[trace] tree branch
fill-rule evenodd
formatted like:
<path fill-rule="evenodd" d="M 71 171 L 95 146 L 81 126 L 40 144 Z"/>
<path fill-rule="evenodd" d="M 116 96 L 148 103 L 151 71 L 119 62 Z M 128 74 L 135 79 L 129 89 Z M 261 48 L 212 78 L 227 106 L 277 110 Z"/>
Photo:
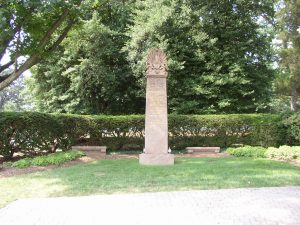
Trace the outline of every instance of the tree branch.
<path fill-rule="evenodd" d="M 39 53 L 35 53 L 22 65 L 21 65 L 19 69 L 15 70 L 10 74 L 4 76 L 0 76 L 0 90 L 1 90 L 8 86 L 24 72 L 29 69 L 36 64 L 41 61 L 41 56 Z M 51 52 L 52 51 L 59 46 L 59 45 L 64 39 L 68 33 L 74 23 L 74 21 L 72 21 L 66 26 L 62 33 L 50 48 L 47 49 L 47 52 Z M 7 66 L 9 64 L 11 65 L 15 63 L 16 62 L 12 61 L 1 67 Z"/>
<path fill-rule="evenodd" d="M 0 83 L 6 79 L 11 75 L 9 74 L 1 76 L 0 77 Z"/>
<path fill-rule="evenodd" d="M 50 41 L 54 33 L 61 25 L 66 19 L 70 13 L 70 9 L 64 9 L 61 15 L 54 22 L 49 28 L 41 39 L 35 52 L 17 69 L 15 70 L 11 73 L 7 75 L 0 77 L 0 91 L 4 89 L 4 88 L 8 86 L 15 80 L 24 72 L 29 69 L 36 64 L 40 62 L 44 53 L 53 51 L 63 40 L 64 39 L 71 28 L 74 22 L 74 21 L 70 22 L 63 31 L 58 38 L 53 44 L 52 46 L 47 49 L 45 49 L 45 48 Z M 82 1 L 80 1 L 79 4 L 80 5 Z"/>
<path fill-rule="evenodd" d="M 47 31 L 41 41 L 40 40 L 39 48 L 42 49 L 45 47 L 51 38 L 51 37 L 53 34 L 58 28 L 65 20 L 69 13 L 69 9 L 65 9 L 63 12 L 63 13 L 53 24 Z"/>
<path fill-rule="evenodd" d="M 40 51 L 38 51 L 32 55 L 28 60 L 18 68 L 14 68 L 16 69 L 11 73 L 0 78 L 0 90 L 2 90 L 6 87 L 8 86 L 15 80 L 24 72 L 29 69 L 34 65 L 38 63 L 41 59 L 41 55 Z M 44 48 L 50 40 L 53 34 L 65 20 L 69 13 L 69 9 L 65 9 L 62 14 L 52 25 L 47 31 L 41 40 L 38 48 L 44 50 Z M 12 62 L 12 64 L 16 62 Z"/>
<path fill-rule="evenodd" d="M 13 39 L 8 38 L 4 40 L 2 40 L 2 41 L 3 49 L 2 47 L 2 46 L 1 46 L 0 51 L 0 59 L 2 59 L 7 49 L 9 44 L 12 40 Z"/>
<path fill-rule="evenodd" d="M 11 30 L 13 31 L 12 35 L 11 35 L 7 38 L 6 38 L 3 40 L 2 41 L 1 47 L 2 47 L 0 51 L 0 59 L 2 59 L 6 51 L 9 46 L 9 44 L 13 41 L 15 36 L 16 36 L 17 32 L 19 34 L 22 27 L 22 25 L 24 22 L 24 21 L 23 19 L 21 24 L 17 24 L 15 28 Z M 13 20 L 13 17 L 10 19 Z M 7 21 L 8 23 L 10 22 L 8 21 Z"/>
<path fill-rule="evenodd" d="M 20 50 L 19 52 L 20 44 L 20 30 L 22 29 L 19 29 L 17 35 L 18 35 L 17 38 L 16 49 L 14 66 L 14 70 L 17 71 L 18 69 L 18 60 L 17 62 L 19 55 Z"/>
<path fill-rule="evenodd" d="M 61 43 L 65 38 L 72 27 L 74 23 L 74 21 L 70 22 L 69 22 L 67 26 L 64 29 L 62 33 L 54 43 L 52 46 L 47 49 L 47 52 L 50 52 L 56 49 Z"/>
<path fill-rule="evenodd" d="M 8 68 L 12 65 L 13 65 L 14 61 L 11 61 L 7 63 L 2 66 L 0 66 L 0 73 L 4 71 L 4 70 Z"/>
<path fill-rule="evenodd" d="M 8 86 L 15 80 L 24 72 L 29 69 L 34 65 L 40 61 L 41 59 L 39 55 L 37 54 L 35 54 L 32 56 L 22 65 L 20 67 L 18 70 L 14 71 L 10 74 L 6 75 L 8 76 L 4 76 L 2 77 L 7 77 L 2 81 L 0 81 L 0 90 L 2 90 L 6 87 Z M 2 79 L 1 77 L 0 79 Z"/>

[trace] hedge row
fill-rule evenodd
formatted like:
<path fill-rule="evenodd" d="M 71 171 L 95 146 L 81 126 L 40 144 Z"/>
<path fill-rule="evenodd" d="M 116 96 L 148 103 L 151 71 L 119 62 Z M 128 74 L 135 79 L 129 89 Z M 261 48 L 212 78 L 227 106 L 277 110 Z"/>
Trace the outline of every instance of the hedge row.
<path fill-rule="evenodd" d="M 118 116 L 87 116 L 63 114 L 48 114 L 32 112 L 24 113 L 0 113 L 0 154 L 6 157 L 10 157 L 15 152 L 20 151 L 26 154 L 32 155 L 39 151 L 54 151 L 57 147 L 66 150 L 75 144 L 90 145 L 105 145 L 114 150 L 142 149 L 144 144 L 144 116 L 140 115 Z M 271 146 L 277 146 L 285 143 L 286 137 L 286 130 L 282 124 L 281 120 L 281 116 L 272 114 L 244 114 L 240 115 L 169 115 L 169 144 L 172 149 L 183 149 L 188 146 L 217 146 L 224 147 L 236 144 Z"/>

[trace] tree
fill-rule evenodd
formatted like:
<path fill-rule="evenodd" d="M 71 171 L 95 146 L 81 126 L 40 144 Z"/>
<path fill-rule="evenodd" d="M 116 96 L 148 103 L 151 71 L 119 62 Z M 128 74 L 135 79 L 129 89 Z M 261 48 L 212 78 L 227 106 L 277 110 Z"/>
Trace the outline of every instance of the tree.
<path fill-rule="evenodd" d="M 273 71 L 270 66 L 271 62 L 271 44 L 272 36 L 269 27 L 274 15 L 273 3 L 271 0 L 263 1 L 236 0 L 204 1 L 182 0 L 162 0 L 156 1 L 147 0 L 139 2 L 137 9 L 134 13 L 133 24 L 127 34 L 130 38 L 125 49 L 128 53 L 128 57 L 135 75 L 141 84 L 144 80 L 145 61 L 148 49 L 154 47 L 159 47 L 164 49 L 168 56 L 169 72 L 168 91 L 170 111 L 180 113 L 229 113 L 263 111 L 269 101 L 271 82 L 273 78 Z"/>
<path fill-rule="evenodd" d="M 159 47 L 165 50 L 168 56 L 169 73 L 168 80 L 169 113 L 227 113 L 260 112 L 266 110 L 270 96 L 272 82 L 274 73 L 270 65 L 272 61 L 271 41 L 273 37 L 270 24 L 274 16 L 273 0 L 233 0 L 205 1 L 185 0 L 127 1 L 109 0 L 90 18 L 86 18 L 82 26 L 72 31 L 59 49 L 50 57 L 46 59 L 34 69 L 33 91 L 38 101 L 40 110 L 48 112 L 97 113 L 143 113 L 145 108 L 145 67 L 148 50 L 153 47 Z"/>
<path fill-rule="evenodd" d="M 280 72 L 276 80 L 276 88 L 278 93 L 282 95 L 286 95 L 290 96 L 290 106 L 292 111 L 296 111 L 298 108 L 298 102 L 297 104 L 300 88 L 300 29 L 300 0 L 279 0 L 277 4 L 278 8 L 277 14 L 278 32 L 277 38 L 281 40 L 280 59 Z"/>
<path fill-rule="evenodd" d="M 15 0 L 8 0 L 0 2 L 0 32 L 0 90 L 2 90 L 9 85 L 15 80 L 25 71 L 40 62 L 42 58 L 52 53 L 55 48 L 62 42 L 71 28 L 78 20 L 78 16 L 80 5 L 83 0 L 59 1 L 31 1 L 27 0 L 23 1 Z M 4 72 L 12 68 L 11 73 L 2 73 Z M 5 62 L 5 56 L 10 59 Z"/>
<path fill-rule="evenodd" d="M 130 15 L 133 7 L 134 1 L 126 1 L 112 0 L 103 4 L 102 7 L 96 10 L 91 18 L 87 18 L 78 29 L 71 31 L 64 43 L 52 56 L 42 61 L 39 65 L 34 68 L 31 89 L 37 99 L 38 107 L 41 111 L 48 112 L 64 112 L 86 114 L 108 113 L 112 114 L 127 113 L 142 113 L 144 108 L 144 99 L 139 97 L 136 93 L 139 88 L 126 59 L 126 54 L 121 51 L 125 43 L 128 39 L 125 34 L 126 27 L 130 20 Z"/>

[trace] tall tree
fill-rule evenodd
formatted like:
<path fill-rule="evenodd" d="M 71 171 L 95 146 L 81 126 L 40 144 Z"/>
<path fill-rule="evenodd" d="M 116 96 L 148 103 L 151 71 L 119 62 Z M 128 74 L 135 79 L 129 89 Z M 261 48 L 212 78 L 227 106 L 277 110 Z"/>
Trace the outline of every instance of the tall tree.
<path fill-rule="evenodd" d="M 40 61 L 44 57 L 52 53 L 55 48 L 60 44 L 78 18 L 80 5 L 83 0 L 57 1 L 33 1 L 25 0 L 23 1 L 15 0 L 0 1 L 0 63 L 0 90 L 2 90 L 9 85 L 15 80 L 25 71 L 29 69 Z M 2 73 L 8 69 L 12 69 L 10 73 Z M 4 60 L 5 56 L 9 60 Z"/>
<path fill-rule="evenodd" d="M 280 72 L 276 80 L 277 91 L 281 94 L 290 96 L 290 106 L 292 111 L 296 111 L 298 108 L 298 100 L 300 89 L 300 0 L 279 0 L 277 4 L 278 8 L 277 14 L 278 30 L 278 34 L 277 38 L 281 40 L 280 61 Z"/>
<path fill-rule="evenodd" d="M 137 96 L 136 91 L 139 87 L 126 59 L 126 54 L 121 51 L 128 38 L 125 34 L 126 26 L 130 22 L 131 12 L 133 7 L 134 1 L 128 1 L 110 0 L 103 4 L 101 8 L 97 9 L 93 16 L 82 23 L 82 25 L 79 29 L 72 31 L 60 49 L 51 57 L 45 60 L 33 70 L 33 79 L 31 89 L 36 97 L 39 109 L 48 112 L 65 112 L 87 114 L 91 114 L 108 113 L 112 114 L 125 113 L 142 113 L 144 106 L 144 99 Z"/>
<path fill-rule="evenodd" d="M 269 99 L 271 82 L 273 78 L 273 72 L 270 67 L 271 61 L 271 45 L 272 35 L 268 30 L 274 15 L 273 1 L 269 0 L 260 1 L 238 0 L 201 1 L 189 0 L 161 0 L 157 1 L 145 0 L 140 2 L 134 14 L 133 24 L 127 34 L 130 38 L 125 49 L 128 53 L 135 76 L 142 81 L 144 80 L 143 73 L 145 69 L 145 61 L 148 49 L 154 47 L 159 47 L 165 50 L 169 59 L 169 77 L 168 90 L 170 111 L 180 113 L 227 113 L 263 111 Z"/>
<path fill-rule="evenodd" d="M 168 56 L 169 73 L 168 82 L 169 111 L 177 113 L 233 113 L 261 111 L 265 110 L 270 94 L 273 71 L 270 67 L 272 57 L 270 44 L 273 37 L 269 29 L 274 15 L 273 0 L 215 0 L 211 1 L 197 0 L 150 0 L 126 1 L 110 0 L 104 4 L 98 12 L 84 22 L 82 27 L 71 32 L 61 48 L 53 55 L 35 68 L 33 85 L 41 110 L 82 113 L 143 113 L 145 96 L 145 68 L 147 53 L 150 48 L 157 47 L 163 48 Z"/>

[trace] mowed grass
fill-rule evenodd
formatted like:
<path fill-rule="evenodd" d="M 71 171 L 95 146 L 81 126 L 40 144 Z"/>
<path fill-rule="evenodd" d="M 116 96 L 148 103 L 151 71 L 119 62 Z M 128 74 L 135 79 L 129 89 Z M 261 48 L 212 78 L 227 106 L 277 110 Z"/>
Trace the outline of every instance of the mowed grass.
<path fill-rule="evenodd" d="M 0 208 L 17 199 L 35 197 L 71 196 L 101 194 L 167 191 L 210 189 L 229 188 L 258 187 L 283 186 L 293 186 L 300 185 L 300 168 L 291 165 L 287 163 L 262 159 L 220 158 L 177 158 L 175 166 L 140 166 L 137 160 L 132 159 L 112 160 L 102 160 L 66 168 L 60 168 L 47 171 L 6 178 L 0 178 Z"/>

